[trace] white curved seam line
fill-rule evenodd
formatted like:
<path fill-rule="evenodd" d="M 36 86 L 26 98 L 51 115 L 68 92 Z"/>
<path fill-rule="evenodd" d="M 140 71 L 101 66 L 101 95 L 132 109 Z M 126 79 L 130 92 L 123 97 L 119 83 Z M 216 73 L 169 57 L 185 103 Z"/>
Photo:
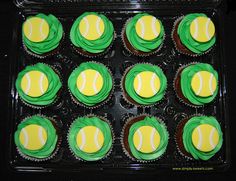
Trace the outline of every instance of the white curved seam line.
<path fill-rule="evenodd" d="M 217 130 L 214 128 L 213 127 L 210 133 L 209 140 L 212 150 L 213 149 L 217 146 L 214 144 L 213 138 L 214 132 Z"/>
<path fill-rule="evenodd" d="M 142 80 L 139 74 L 137 75 L 138 81 L 137 93 L 139 94 L 141 90 L 142 84 Z"/>
<path fill-rule="evenodd" d="M 83 80 L 81 87 L 79 89 L 81 93 L 84 89 L 86 84 L 86 77 L 84 72 L 81 73 L 82 78 L 82 82 Z"/>
<path fill-rule="evenodd" d="M 212 96 L 214 93 L 212 85 L 213 81 L 213 77 L 214 77 L 212 73 L 211 74 L 209 81 L 209 89 L 211 93 Z"/>
<path fill-rule="evenodd" d="M 157 21 L 155 17 L 153 17 L 152 20 L 152 30 L 156 38 L 157 36 L 158 38 L 159 32 L 157 32 L 157 30 L 155 26 L 156 22 Z"/>
<path fill-rule="evenodd" d="M 27 86 L 25 92 L 27 95 L 29 91 L 31 86 L 31 81 L 28 73 L 26 73 L 26 76 L 25 74 L 27 81 Z"/>
<path fill-rule="evenodd" d="M 202 86 L 203 83 L 202 78 L 199 72 L 198 71 L 197 75 L 199 79 L 200 83 L 199 88 L 196 94 L 199 95 L 202 89 L 203 85 Z"/>
<path fill-rule="evenodd" d="M 101 19 L 99 16 L 96 22 L 96 29 L 98 33 L 99 37 L 100 36 L 102 35 L 102 31 L 101 33 L 99 26 Z"/>
<path fill-rule="evenodd" d="M 154 135 L 156 130 L 154 129 L 156 128 L 153 128 L 151 133 L 150 140 L 151 145 L 152 149 L 153 152 L 155 149 L 156 149 L 154 143 Z"/>
<path fill-rule="evenodd" d="M 202 145 L 202 136 L 200 128 L 198 127 L 197 129 L 199 137 L 197 148 L 198 149 L 200 149 Z"/>
<path fill-rule="evenodd" d="M 83 129 L 79 131 L 81 132 L 80 133 L 82 138 L 82 142 L 79 148 L 80 148 L 81 151 L 83 148 L 84 148 L 86 140 L 85 134 Z"/>
<path fill-rule="evenodd" d="M 83 34 L 84 38 L 85 37 L 88 35 L 89 29 L 90 26 L 87 18 L 85 17 L 82 19 L 85 21 L 86 27 L 85 25 L 86 28 L 84 33 Z"/>
<path fill-rule="evenodd" d="M 32 35 L 32 25 L 30 21 L 29 22 L 29 37 L 33 36 Z"/>
<path fill-rule="evenodd" d="M 209 30 L 208 32 L 210 22 L 210 18 L 208 18 L 206 24 L 206 34 L 207 40 L 211 40 L 210 39 Z"/>
<path fill-rule="evenodd" d="M 98 140 L 99 129 L 97 128 L 96 127 L 96 131 L 94 135 L 94 142 L 98 150 L 99 148 L 100 150 L 101 145 L 100 147 Z"/>
<path fill-rule="evenodd" d="M 140 130 L 138 128 L 137 132 L 139 136 L 139 144 L 137 148 L 138 151 L 141 149 L 143 140 L 142 139 L 142 134 Z"/>
<path fill-rule="evenodd" d="M 40 78 L 39 82 L 40 90 L 43 95 L 45 91 L 43 85 L 44 76 L 45 76 L 42 72 Z"/>
<path fill-rule="evenodd" d="M 92 83 L 94 91 L 97 95 L 98 91 L 96 85 L 96 84 L 99 74 L 100 73 L 96 72 L 93 83 L 93 85 Z"/>
<path fill-rule="evenodd" d="M 145 31 L 145 27 L 143 22 L 140 18 L 139 22 L 141 26 L 141 38 L 144 38 Z"/>
<path fill-rule="evenodd" d="M 194 35 L 193 35 L 195 39 L 197 38 L 198 34 L 198 26 L 197 19 L 195 19 L 194 22 L 195 26 L 195 30 Z"/>
<path fill-rule="evenodd" d="M 22 132 L 24 136 L 24 147 L 26 148 L 28 145 L 29 140 L 28 135 L 25 129 L 23 127 Z"/>
<path fill-rule="evenodd" d="M 46 20 L 42 20 L 40 24 L 40 35 L 43 40 L 45 38 L 45 34 L 43 32 L 43 25 L 45 22 L 44 21 Z"/>
<path fill-rule="evenodd" d="M 38 134 L 41 145 L 44 145 L 46 141 L 44 140 L 43 135 L 43 128 L 41 127 L 40 126 Z"/>
<path fill-rule="evenodd" d="M 153 73 L 150 84 L 151 84 L 151 88 L 154 95 L 158 92 L 157 91 L 154 84 L 154 79 L 157 77 L 155 73 Z"/>

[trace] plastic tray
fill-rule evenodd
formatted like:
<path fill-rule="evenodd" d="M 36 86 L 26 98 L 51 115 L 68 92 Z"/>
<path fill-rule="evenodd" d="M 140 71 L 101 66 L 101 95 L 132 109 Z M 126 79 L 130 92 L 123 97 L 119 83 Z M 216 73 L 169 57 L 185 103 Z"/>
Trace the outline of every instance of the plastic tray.
<path fill-rule="evenodd" d="M 223 15 L 218 7 L 219 1 L 147 1 L 143 2 L 135 1 L 120 1 L 109 3 L 111 1 L 93 1 L 89 2 L 79 1 L 55 1 L 16 1 L 16 5 L 19 7 L 15 17 L 15 24 L 13 32 L 11 59 L 10 89 L 9 106 L 9 162 L 12 169 L 19 171 L 65 171 L 74 172 L 86 170 L 126 171 L 124 172 L 139 170 L 151 171 L 153 173 L 166 170 L 171 171 L 178 171 L 182 170 L 193 171 L 221 171 L 228 168 L 230 161 L 229 131 L 227 113 L 227 86 L 225 81 L 224 46 L 223 26 L 222 21 Z M 88 109 L 78 106 L 71 101 L 67 87 L 67 79 L 74 68 L 78 66 L 81 62 L 90 61 L 91 59 L 82 57 L 73 51 L 69 38 L 69 32 L 73 22 L 76 18 L 85 11 L 94 11 L 103 13 L 111 20 L 117 33 L 117 37 L 111 50 L 107 55 L 92 60 L 102 63 L 109 67 L 112 71 L 115 82 L 115 90 L 111 100 L 104 107 L 93 110 Z M 166 125 L 170 135 L 169 143 L 166 152 L 162 158 L 154 162 L 141 164 L 131 160 L 123 153 L 120 141 L 121 128 L 124 124 L 124 120 L 130 116 L 142 114 L 143 113 L 151 114 L 162 118 Z M 102 161 L 90 162 L 84 162 L 76 160 L 69 150 L 66 137 L 70 124 L 76 117 L 85 115 L 90 113 L 103 116 L 110 120 L 115 133 L 115 139 L 112 152 L 109 157 Z M 180 155 L 177 150 L 174 138 L 176 127 L 179 121 L 185 117 L 197 113 L 211 116 L 215 116 L 220 123 L 223 131 L 223 137 L 224 141 L 221 149 L 214 157 L 207 161 L 188 160 Z M 17 153 L 13 137 L 17 126 L 24 117 L 36 114 L 42 114 L 54 118 L 59 124 L 63 139 L 58 154 L 51 160 L 39 163 L 25 160 Z M 34 109 L 26 106 L 20 101 L 15 88 L 15 82 L 18 72 L 22 70 L 25 66 L 37 63 L 38 62 L 44 62 L 57 68 L 60 72 L 62 76 L 63 88 L 62 94 L 57 104 L 41 110 Z M 123 100 L 120 85 L 120 81 L 125 68 L 138 62 L 147 62 L 158 65 L 163 69 L 168 81 L 168 86 L 165 98 L 159 105 L 148 108 L 139 108 L 129 105 Z M 172 85 L 175 74 L 179 67 L 190 62 L 204 62 L 212 64 L 219 74 L 219 92 L 215 101 L 208 105 L 197 109 L 186 106 L 180 102 L 176 96 Z M 206 13 L 215 23 L 217 35 L 217 40 L 216 45 L 210 53 L 201 57 L 193 58 L 180 54 L 175 50 L 174 45 L 171 39 L 171 32 L 174 21 L 183 14 L 198 12 Z M 40 60 L 27 55 L 23 49 L 21 39 L 21 26 L 26 17 L 41 12 L 47 14 L 51 13 L 58 17 L 62 24 L 66 35 L 59 53 L 45 60 Z M 121 31 L 124 24 L 127 19 L 141 12 L 148 12 L 160 18 L 163 23 L 166 34 L 164 45 L 159 54 L 146 58 L 139 58 L 132 56 L 124 49 L 121 39 Z"/>

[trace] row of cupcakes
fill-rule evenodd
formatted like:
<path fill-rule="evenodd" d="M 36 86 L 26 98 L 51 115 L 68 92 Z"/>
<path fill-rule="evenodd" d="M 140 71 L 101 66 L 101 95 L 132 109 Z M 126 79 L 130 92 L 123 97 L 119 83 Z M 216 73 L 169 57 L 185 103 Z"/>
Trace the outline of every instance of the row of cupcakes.
<path fill-rule="evenodd" d="M 110 99 L 114 91 L 114 83 L 111 71 L 103 64 L 95 62 L 84 62 L 74 69 L 70 75 L 67 82 L 68 89 L 72 99 L 78 105 L 89 108 L 96 108 L 107 103 Z M 125 71 L 120 84 L 123 94 L 123 98 L 130 104 L 137 106 L 143 106 L 145 107 L 152 106 L 158 103 L 164 98 L 167 87 L 167 79 L 161 68 L 159 66 L 146 63 L 140 63 L 129 67 Z M 25 104 L 35 108 L 43 108 L 56 102 L 60 95 L 62 89 L 62 83 L 59 72 L 53 67 L 43 63 L 38 63 L 34 65 L 28 66 L 18 74 L 15 85 L 20 98 Z M 217 95 L 219 87 L 218 84 L 218 73 L 210 64 L 204 63 L 198 63 L 194 62 L 180 67 L 177 72 L 173 83 L 176 94 L 180 101 L 189 106 L 198 107 L 205 105 L 213 101 Z"/>
<path fill-rule="evenodd" d="M 89 57 L 94 57 L 102 55 L 108 51 L 112 44 L 116 36 L 112 22 L 104 15 L 96 12 L 85 12 L 76 19 L 73 24 L 70 31 L 70 38 L 73 48 L 80 54 Z M 192 56 L 196 56 L 204 54 L 211 50 L 216 41 L 215 26 L 211 19 L 202 13 L 192 13 L 178 18 L 174 24 L 172 32 L 172 38 L 176 48 L 180 52 Z M 124 46 L 130 53 L 139 56 L 148 56 L 158 52 L 162 47 L 165 37 L 165 31 L 162 22 L 154 16 L 147 13 L 140 13 L 127 20 L 122 30 L 122 38 Z M 28 53 L 39 58 L 43 58 L 56 53 L 61 43 L 64 36 L 64 33 L 62 25 L 58 19 L 53 15 L 46 15 L 41 13 L 27 18 L 22 27 L 22 32 L 23 46 Z"/>
<path fill-rule="evenodd" d="M 123 127 L 120 138 L 121 144 L 124 152 L 132 161 L 147 162 L 158 160 L 163 157 L 167 149 L 169 141 L 169 134 L 165 124 L 162 120 L 157 117 L 143 114 L 135 117 L 129 117 Z M 219 122 L 213 116 L 194 115 L 180 121 L 176 129 L 175 139 L 178 152 L 185 158 L 192 160 L 208 160 L 214 156 L 220 149 L 223 143 L 223 135 Z M 114 142 L 114 135 L 112 127 L 106 118 L 93 115 L 88 115 L 83 117 L 79 117 L 71 124 L 67 134 L 67 141 L 68 147 L 71 153 L 76 159 L 84 161 L 95 161 L 107 158 L 112 151 L 112 146 Z M 60 148 L 62 137 L 59 129 L 55 120 L 42 115 L 35 115 L 25 118 L 17 127 L 14 136 L 16 147 L 19 154 L 25 159 L 33 161 L 45 161 L 54 157 Z"/>

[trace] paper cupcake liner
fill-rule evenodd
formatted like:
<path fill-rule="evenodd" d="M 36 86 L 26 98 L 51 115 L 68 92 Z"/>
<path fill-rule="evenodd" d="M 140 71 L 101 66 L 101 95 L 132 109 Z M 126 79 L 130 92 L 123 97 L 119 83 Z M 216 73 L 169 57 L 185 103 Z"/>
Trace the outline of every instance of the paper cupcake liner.
<path fill-rule="evenodd" d="M 110 121 L 105 118 L 104 117 L 93 114 L 86 114 L 88 115 L 80 116 L 78 117 L 96 117 L 100 119 L 108 124 L 110 128 L 112 136 L 112 143 L 111 147 L 108 152 L 104 155 L 104 157 L 98 160 L 92 161 L 88 161 L 81 158 L 77 156 L 71 148 L 69 144 L 69 133 L 75 120 L 72 122 L 68 130 L 67 137 L 67 144 L 69 145 L 67 145 L 70 151 L 74 158 L 80 161 L 85 162 L 96 162 L 104 160 L 108 158 L 112 152 L 113 150 L 113 148 L 115 137 L 113 128 L 110 122 Z M 78 118 L 77 116 L 76 120 Z"/>
<path fill-rule="evenodd" d="M 177 27 L 178 29 L 177 25 L 184 17 L 185 16 L 180 16 L 182 17 L 177 18 L 174 23 L 173 28 L 172 26 L 171 38 L 174 44 L 174 46 L 178 53 L 193 57 L 195 58 L 196 57 L 200 57 L 208 53 L 212 50 L 215 45 L 214 45 L 210 48 L 204 52 L 200 54 L 195 54 L 197 53 L 192 52 L 192 54 L 187 53 L 182 51 L 178 48 L 178 46 L 175 41 L 174 38 L 174 32 Z M 191 50 L 189 50 L 186 46 L 181 43 L 185 48 L 191 52 Z"/>
<path fill-rule="evenodd" d="M 90 109 L 96 109 L 104 105 L 110 101 L 112 96 L 113 96 L 114 92 L 114 80 L 113 75 L 110 69 L 104 64 L 94 61 L 88 61 L 90 62 L 102 65 L 106 67 L 111 76 L 112 80 L 112 88 L 107 98 L 103 101 L 97 104 L 92 106 L 88 106 L 85 104 L 84 104 L 77 99 L 72 93 L 70 90 L 69 86 L 68 88 L 68 91 L 73 102 L 78 105 L 85 108 Z M 74 69 L 75 70 L 77 67 Z"/>
<path fill-rule="evenodd" d="M 143 52 L 139 50 L 136 50 L 140 52 L 140 54 L 137 53 L 130 50 L 127 46 L 124 39 L 125 34 L 125 30 L 127 26 L 127 25 L 132 18 L 132 17 L 128 19 L 122 29 L 121 33 L 122 43 L 126 50 L 132 55 L 140 57 L 146 57 L 151 56 L 159 52 L 161 49 L 163 47 L 166 35 L 165 36 L 165 32 L 164 30 L 163 40 L 159 47 L 157 47 L 157 49 L 152 50 L 154 51 L 148 52 Z M 131 46 L 133 47 L 132 44 Z M 127 40 L 128 42 L 128 39 Z"/>
<path fill-rule="evenodd" d="M 125 70 L 120 82 L 120 87 L 122 91 L 122 96 L 125 102 L 129 104 L 137 107 L 148 108 L 155 106 L 160 105 L 166 97 L 166 91 L 165 89 L 164 95 L 162 99 L 152 104 L 148 105 L 142 105 L 138 103 L 136 103 L 136 101 L 131 98 L 126 92 L 126 91 L 123 85 L 125 80 L 125 78 L 128 72 L 136 65 L 141 64 L 145 64 L 149 65 L 154 66 L 154 64 L 149 63 L 145 62 L 141 63 L 137 63 L 135 64 L 130 66 Z M 133 102 L 129 101 L 127 97 L 130 97 L 130 98 Z M 164 72 L 159 65 L 156 65 L 157 66 L 163 71 L 161 72 Z M 168 86 L 168 81 L 167 84 Z"/>
<path fill-rule="evenodd" d="M 86 51 L 79 47 L 77 47 L 73 44 L 71 42 L 71 46 L 75 52 L 82 56 L 89 58 L 98 58 L 107 54 L 112 48 L 114 44 L 114 42 L 117 37 L 117 35 L 115 31 L 114 30 L 114 35 L 113 39 L 111 43 L 103 52 L 99 53 L 94 53 L 94 54 L 89 52 L 87 53 L 89 54 L 84 54 L 88 52 Z M 70 41 L 72 42 L 70 38 L 69 36 Z M 84 51 L 85 53 L 82 52 Z"/>
<path fill-rule="evenodd" d="M 62 83 L 62 87 L 58 90 L 55 100 L 51 103 L 47 105 L 37 105 L 31 104 L 22 99 L 20 95 L 19 97 L 20 99 L 23 104 L 34 109 L 36 109 L 40 110 L 48 107 L 53 105 L 57 103 L 60 97 L 63 86 L 63 85 Z M 43 64 L 47 66 L 48 66 L 53 69 L 54 72 L 58 75 L 61 82 L 62 82 L 62 77 L 59 71 L 54 67 L 48 64 L 44 63 L 41 64 Z"/>
<path fill-rule="evenodd" d="M 187 160 L 191 161 L 195 159 L 190 155 L 192 154 L 188 153 L 189 155 L 184 154 L 181 150 L 181 149 L 178 144 L 177 138 L 177 134 L 180 128 L 180 123 L 185 120 L 187 120 L 185 124 L 184 125 L 188 122 L 188 120 L 192 118 L 192 117 L 199 116 L 205 116 L 202 114 L 195 114 L 191 115 L 179 121 L 179 122 L 176 127 L 174 138 L 174 139 L 178 153 Z M 184 146 L 183 149 L 185 149 Z"/>
<path fill-rule="evenodd" d="M 59 150 L 62 140 L 62 138 L 59 131 L 59 128 L 56 121 L 53 118 L 45 116 L 46 115 L 40 114 L 35 114 L 34 116 L 38 116 L 46 118 L 51 121 L 53 125 L 56 130 L 56 131 L 58 138 L 56 146 L 54 150 L 50 156 L 45 158 L 37 158 L 26 155 L 20 151 L 18 147 L 16 147 L 16 149 L 19 155 L 25 159 L 28 160 L 38 162 L 42 162 L 50 160 L 54 158 L 57 154 Z M 24 118 L 21 122 L 27 119 L 32 117 L 32 116 L 28 116 Z"/>
<path fill-rule="evenodd" d="M 24 43 L 23 42 L 23 38 L 22 41 L 22 45 L 26 53 L 35 58 L 41 59 L 45 59 L 54 55 L 58 53 L 62 46 L 63 41 L 64 43 L 65 34 L 63 31 L 62 39 L 61 39 L 59 44 L 58 47 L 50 51 L 43 54 L 37 54 L 33 52 L 29 49 L 28 49 Z"/>
<path fill-rule="evenodd" d="M 129 153 L 126 149 L 123 141 L 125 134 L 124 136 L 125 129 L 129 122 L 136 118 L 143 116 L 148 117 L 146 116 L 150 117 L 154 117 L 162 124 L 163 124 L 168 133 L 168 143 L 169 141 L 169 133 L 165 123 L 164 124 L 163 120 L 158 117 L 148 114 L 144 113 L 146 114 L 139 114 L 135 116 L 130 116 L 125 122 L 124 127 L 123 125 L 120 138 L 120 142 L 122 146 L 122 149 L 124 153 L 127 157 L 133 161 L 136 161 L 140 163 L 149 163 L 154 162 L 161 159 L 165 155 L 167 148 L 165 151 L 162 155 L 152 160 L 141 160 L 137 159 L 131 155 L 133 153 Z"/>

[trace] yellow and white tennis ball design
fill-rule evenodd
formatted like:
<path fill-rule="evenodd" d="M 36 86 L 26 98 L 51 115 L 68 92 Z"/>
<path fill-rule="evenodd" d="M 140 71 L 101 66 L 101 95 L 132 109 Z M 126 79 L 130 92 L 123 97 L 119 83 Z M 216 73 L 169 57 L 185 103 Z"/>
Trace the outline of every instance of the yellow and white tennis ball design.
<path fill-rule="evenodd" d="M 159 147 L 160 143 L 160 136 L 158 132 L 154 127 L 148 126 L 141 126 L 141 127 L 137 129 L 133 136 L 133 141 L 135 148 L 139 151 L 143 153 L 151 153 L 153 152 Z"/>
<path fill-rule="evenodd" d="M 198 71 L 193 77 L 191 81 L 191 87 L 195 95 L 202 97 L 207 97 L 213 95 L 216 90 L 217 86 L 217 81 L 214 75 L 211 73 L 207 71 Z"/>
<path fill-rule="evenodd" d="M 84 152 L 89 153 L 94 153 L 100 150 L 102 147 L 104 143 L 104 136 L 101 130 L 98 128 L 94 126 L 86 126 L 81 129 L 80 130 L 77 135 L 76 140 L 78 148 Z"/>
<path fill-rule="evenodd" d="M 153 72 L 149 71 L 144 71 L 140 73 L 136 75 L 136 76 L 133 83 L 134 89 L 137 94 L 142 97 L 147 98 L 153 97 L 160 89 L 160 80 L 158 76 Z"/>
<path fill-rule="evenodd" d="M 153 16 L 149 15 L 144 15 L 146 16 L 142 16 L 137 22 L 135 26 L 136 33 L 137 33 L 139 37 L 145 40 L 152 40 L 158 37 L 160 33 L 161 29 L 161 25 L 158 19 Z"/>
<path fill-rule="evenodd" d="M 209 152 L 213 150 L 214 150 L 217 145 L 219 141 L 219 134 L 215 127 L 209 124 L 203 124 L 201 125 L 196 127 L 193 132 L 192 135 L 192 140 L 194 147 L 201 151 L 205 152 Z"/>
<path fill-rule="evenodd" d="M 24 93 L 29 96 L 34 97 L 38 97 L 42 95 L 47 91 L 49 84 L 47 76 L 43 73 L 39 71 L 30 71 L 24 75 L 21 81 L 21 87 Z"/>
<path fill-rule="evenodd" d="M 41 42 L 45 40 L 48 37 L 49 33 L 49 26 L 46 20 L 43 19 L 38 17 L 34 17 L 27 19 L 23 26 L 23 30 L 24 34 L 27 38 L 28 39 L 33 42 Z"/>
<path fill-rule="evenodd" d="M 34 124 L 24 127 L 20 132 L 19 139 L 20 143 L 24 146 L 25 149 L 32 150 L 38 150 L 40 149 L 46 144 L 47 140 L 47 133 L 45 129 L 41 126 Z"/>
<path fill-rule="evenodd" d="M 103 20 L 98 16 L 96 15 L 88 15 L 84 17 L 83 17 L 79 24 L 79 30 L 81 34 L 85 39 L 90 40 L 96 40 L 100 38 L 104 32 L 104 28 L 105 29 Z"/>
<path fill-rule="evenodd" d="M 99 93 L 103 86 L 103 78 L 99 72 L 95 70 L 91 69 L 87 69 L 87 70 L 82 71 L 79 75 L 77 79 L 77 87 L 82 94 L 88 96 L 93 96 Z"/>
<path fill-rule="evenodd" d="M 215 28 L 214 24 L 211 20 L 210 18 L 206 17 L 196 17 L 192 22 L 190 26 L 190 33 L 191 35 L 196 41 L 201 42 L 207 42 L 212 39 L 212 38 L 215 34 Z"/>

